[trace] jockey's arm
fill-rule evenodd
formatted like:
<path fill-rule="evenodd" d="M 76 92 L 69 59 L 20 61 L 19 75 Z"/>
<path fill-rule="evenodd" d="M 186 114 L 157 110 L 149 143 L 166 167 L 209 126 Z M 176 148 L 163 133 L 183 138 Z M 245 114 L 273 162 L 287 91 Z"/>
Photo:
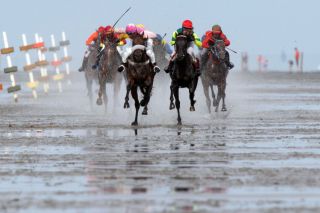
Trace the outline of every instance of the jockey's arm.
<path fill-rule="evenodd" d="M 221 36 L 221 37 L 225 44 L 225 46 L 229 46 L 231 42 L 230 41 L 226 36 L 226 35 L 222 33 Z"/>
<path fill-rule="evenodd" d="M 170 42 L 171 45 L 174 46 L 176 41 L 177 33 L 178 35 L 177 31 L 175 31 L 172 36 L 172 38 Z"/>
<path fill-rule="evenodd" d="M 93 33 L 92 33 L 86 41 L 86 45 L 88 46 L 92 44 L 91 43 L 95 41 L 98 37 L 98 32 L 96 31 Z"/>
<path fill-rule="evenodd" d="M 202 43 L 200 39 L 197 35 L 196 33 L 193 33 L 194 42 L 196 45 L 196 46 L 200 48 L 201 46 L 202 48 Z"/>

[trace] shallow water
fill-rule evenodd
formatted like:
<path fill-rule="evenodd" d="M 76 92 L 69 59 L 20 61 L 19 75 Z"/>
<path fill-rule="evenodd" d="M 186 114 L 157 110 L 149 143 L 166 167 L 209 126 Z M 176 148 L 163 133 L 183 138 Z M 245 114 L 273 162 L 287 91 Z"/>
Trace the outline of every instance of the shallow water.
<path fill-rule="evenodd" d="M 185 212 L 320 212 L 320 182 L 320 128 L 318 124 L 320 117 L 318 104 L 320 87 L 316 79 L 320 80 L 319 74 L 292 75 L 282 74 L 246 75 L 231 73 L 229 77 L 227 95 L 227 104 L 228 112 L 223 112 L 208 114 L 200 83 L 196 96 L 196 112 L 190 113 L 187 91 L 181 92 L 183 126 L 176 126 L 176 111 L 168 111 L 169 99 L 162 94 L 168 94 L 168 88 L 156 82 L 148 116 L 140 116 L 139 127 L 134 128 L 129 125 L 133 119 L 134 109 L 124 110 L 120 106 L 113 109 L 112 99 L 106 115 L 98 106 L 91 111 L 87 100 L 84 83 L 80 80 L 62 94 L 53 92 L 47 96 L 40 96 L 38 101 L 31 100 L 28 93 L 22 93 L 19 104 L 14 104 L 8 95 L 1 95 L 0 154 L 0 212 L 7 212 Z M 120 102 L 124 99 L 122 90 Z"/>

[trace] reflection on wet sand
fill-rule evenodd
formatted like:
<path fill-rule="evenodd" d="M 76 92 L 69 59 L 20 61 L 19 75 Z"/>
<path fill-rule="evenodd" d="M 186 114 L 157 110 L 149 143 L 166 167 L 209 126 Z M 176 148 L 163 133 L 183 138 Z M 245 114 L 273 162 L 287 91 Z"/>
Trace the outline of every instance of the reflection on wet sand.
<path fill-rule="evenodd" d="M 176 126 L 176 112 L 168 112 L 167 108 L 158 107 L 163 101 L 150 104 L 150 115 L 141 118 L 141 125 L 137 128 L 132 128 L 127 121 L 133 119 L 129 112 L 123 113 L 122 108 L 118 115 L 89 112 L 84 112 L 83 105 L 76 105 L 71 101 L 65 110 L 54 106 L 48 98 L 38 104 L 31 102 L 23 106 L 6 103 L 0 106 L 2 123 L 0 123 L 0 212 L 53 212 L 99 212 L 126 213 L 195 212 L 199 213 L 226 212 L 234 213 L 245 212 L 319 212 L 320 206 L 319 199 L 320 195 L 319 178 L 320 173 L 319 114 L 319 83 L 320 75 L 303 75 L 298 77 L 276 74 L 240 75 L 228 84 L 228 112 L 208 115 L 199 98 L 196 112 L 190 114 L 188 102 L 183 101 L 184 125 Z M 74 96 L 81 87 L 76 85 L 73 93 L 66 94 L 67 100 L 82 100 L 80 96 Z M 67 103 L 56 97 L 55 102 Z M 128 118 L 122 114 L 128 114 Z"/>

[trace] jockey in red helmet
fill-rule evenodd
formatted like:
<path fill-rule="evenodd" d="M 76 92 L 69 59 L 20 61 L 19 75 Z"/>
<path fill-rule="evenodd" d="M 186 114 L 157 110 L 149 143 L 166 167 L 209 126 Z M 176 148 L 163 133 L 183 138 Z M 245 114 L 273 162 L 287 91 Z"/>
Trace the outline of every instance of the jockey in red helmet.
<path fill-rule="evenodd" d="M 103 51 L 105 47 L 105 42 L 109 42 L 117 44 L 117 49 L 120 55 L 121 51 L 118 46 L 122 46 L 126 44 L 126 42 L 124 38 L 120 36 L 120 34 L 115 32 L 115 30 L 110 24 L 103 29 L 103 32 L 100 41 L 101 41 L 100 44 L 99 48 L 98 53 L 95 64 L 91 67 L 94 69 L 95 69 L 99 66 L 100 62 L 100 59 L 102 55 Z"/>
<path fill-rule="evenodd" d="M 201 63 L 201 67 L 202 67 L 206 64 L 209 57 L 208 56 L 208 52 L 210 48 L 214 45 L 216 40 L 223 40 L 226 47 L 230 45 L 230 41 L 229 41 L 224 33 L 223 33 L 220 25 L 214 25 L 211 31 L 207 31 L 205 37 L 204 41 L 202 42 L 202 46 L 203 48 L 201 54 L 202 58 Z M 231 69 L 234 67 L 233 63 L 230 62 L 230 57 L 228 51 L 226 51 L 226 57 L 225 62 L 228 68 Z"/>
<path fill-rule="evenodd" d="M 105 27 L 101 26 L 94 32 L 90 35 L 86 41 L 86 44 L 88 47 L 85 53 L 85 55 L 83 59 L 82 65 L 79 69 L 80 72 L 85 70 L 83 69 L 85 69 L 87 65 L 90 52 L 90 46 L 99 41 L 100 39 L 100 43 L 98 49 L 99 53 L 103 50 L 104 44 L 104 43 L 108 38 L 108 41 L 116 42 L 117 46 L 121 46 L 125 44 L 125 39 L 121 38 L 119 34 L 114 32 L 114 28 L 109 25 Z M 95 69 L 99 65 L 99 61 L 101 56 L 101 53 L 97 55 L 97 60 L 95 64 L 92 68 Z"/>
<path fill-rule="evenodd" d="M 176 29 L 178 30 L 174 32 L 170 43 L 171 45 L 175 45 L 177 35 L 183 35 L 187 36 L 187 39 L 189 43 L 189 46 L 187 50 L 188 54 L 192 57 L 194 66 L 196 71 L 197 76 L 198 75 L 202 74 L 200 72 L 199 60 L 196 57 L 194 51 L 194 44 L 199 47 L 203 46 L 202 45 L 202 41 L 201 43 L 200 39 L 193 30 L 193 25 L 192 21 L 188 20 L 184 20 L 182 24 L 182 28 Z M 164 69 L 167 73 L 172 71 L 175 52 L 173 52 L 171 59 L 168 66 Z"/>

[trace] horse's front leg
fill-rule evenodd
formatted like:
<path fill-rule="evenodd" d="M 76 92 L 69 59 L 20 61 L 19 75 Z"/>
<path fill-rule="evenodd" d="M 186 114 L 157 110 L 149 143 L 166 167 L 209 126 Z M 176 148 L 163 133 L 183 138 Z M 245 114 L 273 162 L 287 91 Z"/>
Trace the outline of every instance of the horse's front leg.
<path fill-rule="evenodd" d="M 215 112 L 218 112 L 219 105 L 222 97 L 222 85 L 218 85 L 218 89 L 217 100 L 217 104 L 215 110 Z"/>
<path fill-rule="evenodd" d="M 127 88 L 125 99 L 124 108 L 127 109 L 125 108 L 130 108 L 129 99 L 129 94 L 131 89 L 131 85 L 129 81 L 128 83 L 127 86 L 126 90 Z"/>
<path fill-rule="evenodd" d="M 206 102 L 209 114 L 211 113 L 211 102 L 209 94 L 209 86 L 207 82 L 206 84 L 203 80 L 202 82 L 203 88 L 206 99 Z"/>
<path fill-rule="evenodd" d="M 189 93 L 190 105 L 191 103 L 190 107 L 190 111 L 195 111 L 194 103 L 195 105 L 196 101 L 194 99 L 195 91 L 197 86 L 198 78 L 194 79 L 194 80 L 189 88 Z"/>
<path fill-rule="evenodd" d="M 173 85 L 173 88 L 172 88 L 174 95 L 175 99 L 175 103 L 177 110 L 178 116 L 177 121 L 178 121 L 177 125 L 181 125 L 182 124 L 181 120 L 180 111 L 180 107 L 179 92 L 179 86 L 177 85 Z"/>
<path fill-rule="evenodd" d="M 137 86 L 135 86 L 131 88 L 131 92 L 132 98 L 133 98 L 135 102 L 135 105 L 136 111 L 134 123 L 133 121 L 131 125 L 133 126 L 137 126 L 138 124 L 138 114 L 140 106 L 139 99 L 138 100 L 138 95 Z"/>
<path fill-rule="evenodd" d="M 172 110 L 175 108 L 175 104 L 173 103 L 174 99 L 173 94 L 173 86 L 171 82 L 170 89 L 170 104 L 169 109 Z"/>
<path fill-rule="evenodd" d="M 151 83 L 152 84 L 147 87 L 146 92 L 144 96 L 144 98 L 145 104 L 144 109 L 142 113 L 143 115 L 147 115 L 148 113 L 148 104 L 150 100 L 151 96 L 151 95 L 153 84 Z"/>
<path fill-rule="evenodd" d="M 222 86 L 221 92 L 222 94 L 221 93 L 222 99 L 222 107 L 221 111 L 227 111 L 226 105 L 225 102 L 225 98 L 226 94 L 225 93 L 226 88 L 226 84 L 225 82 Z"/>
<path fill-rule="evenodd" d="M 103 98 L 105 109 L 105 113 L 107 113 L 108 98 L 107 96 L 106 89 L 106 82 L 105 80 L 102 86 L 102 90 Z"/>
<path fill-rule="evenodd" d="M 217 102 L 217 101 L 213 87 L 213 85 L 210 86 L 213 102 L 213 106 L 216 107 L 218 103 Z"/>
<path fill-rule="evenodd" d="M 104 77 L 105 79 L 105 76 L 101 74 L 101 71 L 98 76 L 99 82 L 99 87 L 98 98 L 96 102 L 98 106 L 102 105 L 102 100 L 103 90 L 103 86 L 105 81 Z"/>

